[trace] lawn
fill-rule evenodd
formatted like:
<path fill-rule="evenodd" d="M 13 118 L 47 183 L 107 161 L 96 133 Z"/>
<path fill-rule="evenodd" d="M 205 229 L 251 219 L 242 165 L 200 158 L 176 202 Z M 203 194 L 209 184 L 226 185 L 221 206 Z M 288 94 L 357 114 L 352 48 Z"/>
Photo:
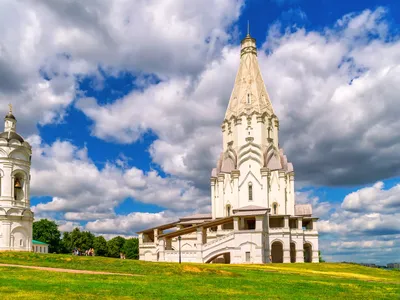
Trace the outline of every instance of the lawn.
<path fill-rule="evenodd" d="M 355 265 L 330 263 L 316 264 L 279 264 L 257 265 L 215 265 L 155 263 L 99 257 L 79 257 L 67 255 L 25 253 L 2 252 L 0 256 L 0 263 L 82 270 L 102 271 L 140 275 L 143 276 L 129 276 L 61 273 L 11 267 L 0 267 L 0 299 L 28 299 L 113 299 L 118 298 L 125 299 L 248 299 L 400 299 L 400 272 L 363 267 Z"/>

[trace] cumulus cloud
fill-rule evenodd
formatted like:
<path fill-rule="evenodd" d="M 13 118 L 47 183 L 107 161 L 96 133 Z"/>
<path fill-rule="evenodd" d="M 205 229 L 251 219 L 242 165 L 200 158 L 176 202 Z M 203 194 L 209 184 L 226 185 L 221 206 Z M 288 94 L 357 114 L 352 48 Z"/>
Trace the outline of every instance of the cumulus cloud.
<path fill-rule="evenodd" d="M 400 41 L 397 36 L 390 37 L 388 25 L 385 21 L 385 9 L 379 8 L 374 11 L 367 10 L 357 14 L 349 14 L 338 20 L 334 26 L 318 32 L 301 29 L 287 31 L 282 34 L 278 24 L 272 26 L 258 57 L 275 110 L 281 121 L 280 143 L 285 149 L 289 159 L 294 162 L 297 178 L 302 184 L 339 185 L 362 184 L 398 175 L 400 163 L 396 158 L 400 148 L 397 96 L 399 92 Z M 159 164 L 165 171 L 194 181 L 198 187 L 206 187 L 210 170 L 216 159 L 221 148 L 220 126 L 232 87 L 239 60 L 239 51 L 237 47 L 226 46 L 219 58 L 206 64 L 204 72 L 194 80 L 190 78 L 171 79 L 149 87 L 143 91 L 135 91 L 112 104 L 102 105 L 91 99 L 83 99 L 76 105 L 94 122 L 91 134 L 104 139 L 113 139 L 123 143 L 135 142 L 145 131 L 152 130 L 157 134 L 158 138 L 151 147 L 152 160 Z M 115 137 L 114 128 L 118 129 L 121 135 Z M 382 59 L 374 59 L 378 54 Z"/>
<path fill-rule="evenodd" d="M 226 32 L 239 15 L 243 1 L 217 0 L 197 1 L 188 5 L 186 1 L 129 1 L 125 0 L 111 1 L 50 1 L 46 0 L 30 1 L 3 0 L 0 5 L 0 110 L 5 112 L 8 102 L 13 102 L 20 122 L 19 131 L 27 135 L 34 132 L 36 123 L 46 124 L 62 121 L 68 107 L 79 93 L 78 84 L 80 79 L 87 76 L 95 76 L 101 83 L 102 75 L 99 68 L 109 75 L 116 76 L 121 72 L 129 72 L 136 75 L 149 74 L 162 78 L 185 75 L 195 76 L 203 69 L 206 62 L 218 57 L 221 47 L 232 37 Z"/>
<path fill-rule="evenodd" d="M 349 261 L 366 262 L 390 262 L 397 259 L 400 248 L 399 238 L 400 236 L 400 224 L 398 221 L 400 217 L 400 206 L 393 206 L 391 199 L 391 195 L 397 195 L 399 186 L 398 184 L 388 189 L 383 189 L 383 182 L 378 182 L 373 185 L 361 188 L 345 196 L 340 206 L 330 203 L 331 208 L 328 214 L 322 215 L 316 226 L 320 234 L 320 248 L 323 254 L 333 261 L 341 261 L 345 260 Z M 301 203 L 311 203 L 319 209 L 320 200 L 309 191 L 301 194 Z"/>
<path fill-rule="evenodd" d="M 88 222 L 85 227 L 88 230 L 95 233 L 118 234 L 135 234 L 137 231 L 163 224 L 174 222 L 178 220 L 177 215 L 173 213 L 164 211 L 159 213 L 138 213 L 140 212 L 131 213 L 125 216 L 119 216 L 115 218 L 111 218 L 98 220 L 92 222 Z"/>
<path fill-rule="evenodd" d="M 35 136 L 28 139 L 33 145 L 31 195 L 47 195 L 52 196 L 52 201 L 45 203 L 40 203 L 33 207 L 34 213 L 49 212 L 65 212 L 64 219 L 74 221 L 87 220 L 114 216 L 115 207 L 127 198 L 132 198 L 145 203 L 151 203 L 173 210 L 186 211 L 209 205 L 208 197 L 204 195 L 189 182 L 172 177 L 163 178 L 155 171 L 144 172 L 134 167 L 130 168 L 123 168 L 108 162 L 101 170 L 87 157 L 87 148 L 79 148 L 67 141 L 57 141 L 50 145 L 41 141 L 39 137 Z"/>

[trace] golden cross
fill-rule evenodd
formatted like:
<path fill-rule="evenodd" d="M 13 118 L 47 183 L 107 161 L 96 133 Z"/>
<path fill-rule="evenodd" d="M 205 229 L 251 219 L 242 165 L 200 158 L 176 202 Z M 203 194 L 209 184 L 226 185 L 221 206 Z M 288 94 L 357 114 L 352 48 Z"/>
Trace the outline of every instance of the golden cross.
<path fill-rule="evenodd" d="M 7 106 L 9 106 L 9 112 L 12 113 L 12 104 L 11 103 Z"/>

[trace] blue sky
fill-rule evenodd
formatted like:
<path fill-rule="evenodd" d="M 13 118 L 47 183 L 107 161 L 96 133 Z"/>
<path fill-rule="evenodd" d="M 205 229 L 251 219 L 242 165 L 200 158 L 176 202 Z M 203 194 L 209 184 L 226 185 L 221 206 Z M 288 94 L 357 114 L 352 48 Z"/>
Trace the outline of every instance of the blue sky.
<path fill-rule="evenodd" d="M 303 0 L 195 1 L 190 6 L 184 1 L 114 1 L 83 4 L 78 1 L 55 3 L 40 0 L 36 6 L 9 0 L 0 3 L 0 20 L 8 26 L 0 26 L 0 100 L 3 114 L 12 101 L 18 122 L 18 129 L 34 147 L 31 202 L 37 218 L 50 218 L 57 221 L 61 230 L 70 230 L 76 226 L 110 237 L 119 234 L 130 236 L 145 227 L 173 220 L 182 215 L 210 211 L 209 176 L 221 149 L 220 126 L 229 98 L 239 61 L 238 49 L 240 40 L 246 33 L 249 19 L 251 35 L 257 39 L 259 61 L 267 88 L 281 125 L 280 141 L 296 171 L 297 202 L 313 203 L 315 215 L 320 216 L 321 248 L 325 257 L 333 262 L 345 260 L 384 263 L 398 260 L 400 229 L 399 160 L 400 140 L 397 102 L 400 86 L 400 45 L 399 38 L 400 6 L 394 1 L 332 1 Z"/>

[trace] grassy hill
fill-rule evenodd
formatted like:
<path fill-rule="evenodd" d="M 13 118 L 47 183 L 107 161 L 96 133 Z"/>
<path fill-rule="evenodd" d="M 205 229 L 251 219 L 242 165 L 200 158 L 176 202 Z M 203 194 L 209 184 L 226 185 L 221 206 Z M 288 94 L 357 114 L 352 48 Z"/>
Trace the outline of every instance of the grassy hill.
<path fill-rule="evenodd" d="M 95 274 L 73 274 L 9 267 L 0 267 L 0 299 L 78 299 L 116 299 L 202 299 L 350 299 L 400 299 L 400 272 L 368 268 L 355 265 L 330 263 L 316 264 L 279 264 L 257 265 L 218 265 L 154 263 L 98 257 L 77 257 L 68 255 L 24 253 L 2 252 L 0 256 L 0 263 L 82 270 L 102 271 L 140 275 L 136 276 L 103 275 Z"/>

